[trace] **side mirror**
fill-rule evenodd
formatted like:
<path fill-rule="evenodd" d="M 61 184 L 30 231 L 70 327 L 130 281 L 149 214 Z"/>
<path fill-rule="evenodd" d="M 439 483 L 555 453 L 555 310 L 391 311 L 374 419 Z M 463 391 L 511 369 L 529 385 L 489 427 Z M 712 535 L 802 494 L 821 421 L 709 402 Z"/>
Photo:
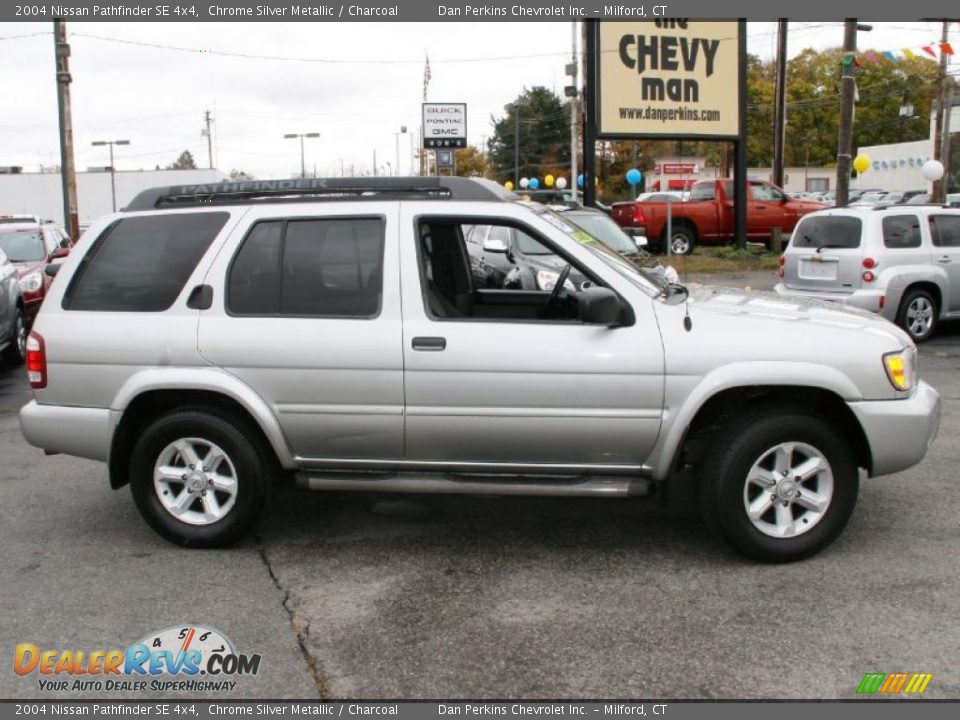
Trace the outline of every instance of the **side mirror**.
<path fill-rule="evenodd" d="M 487 252 L 498 253 L 506 253 L 508 250 L 507 246 L 501 239 L 486 239 L 482 248 Z"/>
<path fill-rule="evenodd" d="M 44 271 L 45 274 L 50 277 L 55 277 L 57 273 L 58 273 L 62 266 L 61 264 L 49 264 L 45 266 Z"/>
<path fill-rule="evenodd" d="M 649 243 L 647 237 L 643 235 L 637 235 L 632 238 L 638 248 L 642 248 L 646 247 Z"/>
<path fill-rule="evenodd" d="M 67 257 L 70 253 L 70 248 L 61 246 L 56 248 L 51 255 L 51 259 L 59 259 Z"/>
<path fill-rule="evenodd" d="M 594 286 L 582 290 L 577 296 L 580 320 L 587 324 L 602 325 L 610 327 L 619 325 L 621 321 L 622 309 L 621 301 L 618 295 L 608 288 Z"/>
<path fill-rule="evenodd" d="M 68 248 L 70 247 L 70 243 L 68 239 L 65 238 L 60 241 L 59 247 L 62 248 Z"/>

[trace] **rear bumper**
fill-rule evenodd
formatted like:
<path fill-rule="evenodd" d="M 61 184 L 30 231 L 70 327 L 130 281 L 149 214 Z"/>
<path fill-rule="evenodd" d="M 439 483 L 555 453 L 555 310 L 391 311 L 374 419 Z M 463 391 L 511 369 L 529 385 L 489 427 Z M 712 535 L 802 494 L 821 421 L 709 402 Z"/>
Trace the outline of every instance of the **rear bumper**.
<path fill-rule="evenodd" d="M 850 293 L 836 293 L 820 291 L 802 290 L 789 288 L 783 283 L 778 283 L 774 288 L 775 292 L 785 298 L 793 297 L 797 298 L 822 300 L 835 302 L 876 313 L 891 321 L 895 321 L 902 291 L 880 288 L 860 289 Z"/>
<path fill-rule="evenodd" d="M 103 461 L 108 459 L 111 434 L 110 413 L 109 409 L 42 405 L 33 400 L 22 408 L 19 415 L 21 430 L 27 442 L 50 453 L 60 453 Z"/>
<path fill-rule="evenodd" d="M 916 390 L 909 398 L 896 400 L 850 402 L 849 406 L 861 424 L 869 444 L 872 458 L 871 477 L 895 473 L 913 466 L 922 460 L 938 433 L 940 420 L 940 397 L 936 390 L 921 380 Z"/>

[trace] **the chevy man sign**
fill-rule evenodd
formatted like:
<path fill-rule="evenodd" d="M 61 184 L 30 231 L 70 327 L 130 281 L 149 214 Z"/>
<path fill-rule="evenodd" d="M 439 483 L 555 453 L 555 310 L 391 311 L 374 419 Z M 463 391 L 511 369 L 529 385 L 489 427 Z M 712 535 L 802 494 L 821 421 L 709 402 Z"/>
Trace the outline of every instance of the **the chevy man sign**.
<path fill-rule="evenodd" d="M 465 148 L 467 143 L 466 103 L 423 103 L 423 146 L 427 149 L 452 148 Z"/>
<path fill-rule="evenodd" d="M 739 23 L 735 21 L 658 20 L 630 22 L 602 22 L 598 24 L 598 123 L 598 137 L 662 137 L 737 138 L 739 129 L 741 57 L 740 50 Z"/>

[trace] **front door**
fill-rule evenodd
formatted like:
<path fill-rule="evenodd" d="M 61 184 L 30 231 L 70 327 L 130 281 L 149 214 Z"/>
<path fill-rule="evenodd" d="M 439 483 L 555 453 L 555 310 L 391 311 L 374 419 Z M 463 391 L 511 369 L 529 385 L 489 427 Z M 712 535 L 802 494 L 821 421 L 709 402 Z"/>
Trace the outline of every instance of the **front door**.
<path fill-rule="evenodd" d="M 944 295 L 944 311 L 952 313 L 960 311 L 960 214 L 931 214 L 929 219 L 931 236 L 933 243 L 933 263 L 944 270 L 947 280 L 947 291 Z"/>
<path fill-rule="evenodd" d="M 636 290 L 634 323 L 628 327 L 611 328 L 581 324 L 576 318 L 576 301 L 568 297 L 547 308 L 548 292 L 526 289 L 474 288 L 462 228 L 482 222 L 475 217 L 429 217 L 430 207 L 406 203 L 400 213 L 406 410 L 406 458 L 414 462 L 456 464 L 480 471 L 495 467 L 503 471 L 533 465 L 549 470 L 594 469 L 642 465 L 659 434 L 663 400 L 663 352 L 650 298 Z M 518 220 L 512 226 L 556 251 L 546 234 Z M 499 218 L 487 218 L 487 224 L 499 225 Z"/>

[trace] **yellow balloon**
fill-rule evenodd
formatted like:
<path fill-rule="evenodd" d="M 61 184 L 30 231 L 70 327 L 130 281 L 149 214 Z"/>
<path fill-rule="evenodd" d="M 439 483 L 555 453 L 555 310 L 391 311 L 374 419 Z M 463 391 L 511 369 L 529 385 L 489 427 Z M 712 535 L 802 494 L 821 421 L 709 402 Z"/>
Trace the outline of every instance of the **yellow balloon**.
<path fill-rule="evenodd" d="M 514 185 L 512 181 L 507 181 L 504 186 L 507 191 L 511 191 L 514 189 Z"/>
<path fill-rule="evenodd" d="M 552 174 L 548 174 L 545 178 L 545 185 L 548 187 L 553 187 L 555 179 L 553 175 Z"/>
<path fill-rule="evenodd" d="M 859 173 L 865 173 L 870 168 L 871 162 L 869 156 L 860 153 L 853 161 L 853 168 Z"/>

